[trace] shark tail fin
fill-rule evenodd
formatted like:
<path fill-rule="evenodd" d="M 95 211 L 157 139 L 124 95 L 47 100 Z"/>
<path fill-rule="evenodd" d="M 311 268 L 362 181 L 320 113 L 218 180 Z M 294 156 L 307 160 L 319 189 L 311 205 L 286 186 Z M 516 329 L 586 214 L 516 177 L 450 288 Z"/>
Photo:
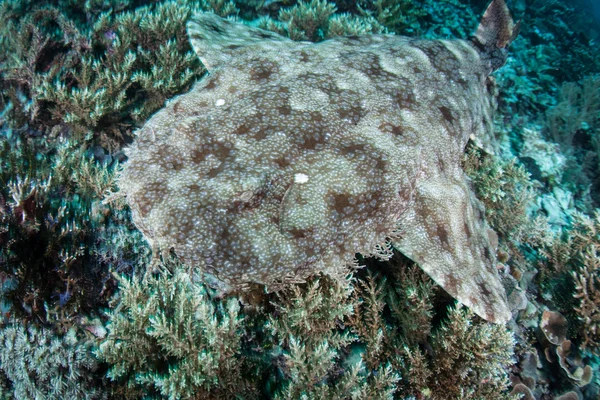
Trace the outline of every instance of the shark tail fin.
<path fill-rule="evenodd" d="M 479 49 L 486 54 L 491 62 L 492 71 L 498 69 L 505 63 L 507 56 L 507 47 L 514 41 L 518 34 L 520 29 L 520 21 L 514 23 L 510 12 L 504 0 L 492 0 L 481 19 L 478 27 L 472 40 Z"/>

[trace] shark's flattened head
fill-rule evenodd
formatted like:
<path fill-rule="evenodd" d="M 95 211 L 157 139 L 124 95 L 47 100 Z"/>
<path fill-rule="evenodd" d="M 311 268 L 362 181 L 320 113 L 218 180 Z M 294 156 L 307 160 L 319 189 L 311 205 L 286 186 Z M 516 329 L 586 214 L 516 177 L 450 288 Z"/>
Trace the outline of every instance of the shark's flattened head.
<path fill-rule="evenodd" d="M 495 266 L 495 253 L 481 209 L 459 164 L 469 135 L 485 135 L 491 124 L 491 107 L 484 79 L 506 57 L 505 48 L 513 37 L 513 25 L 503 0 L 493 0 L 473 41 L 416 40 L 390 34 L 335 38 L 321 43 L 294 42 L 279 35 L 200 12 L 187 23 L 190 42 L 210 73 L 187 93 L 173 99 L 138 131 L 118 183 L 131 206 L 134 223 L 155 247 L 175 250 L 184 260 L 205 267 L 231 287 L 242 287 L 252 282 L 264 283 L 270 290 L 285 282 L 301 281 L 317 270 L 341 277 L 356 253 L 371 254 L 389 237 L 395 247 L 419 264 L 439 285 L 482 317 L 499 323 L 511 318 Z"/>

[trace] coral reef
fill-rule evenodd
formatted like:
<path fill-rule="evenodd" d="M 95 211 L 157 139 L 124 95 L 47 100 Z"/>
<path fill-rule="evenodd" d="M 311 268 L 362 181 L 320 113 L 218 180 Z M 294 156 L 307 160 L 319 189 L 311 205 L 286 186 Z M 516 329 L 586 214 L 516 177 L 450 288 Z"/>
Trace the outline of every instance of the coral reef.
<path fill-rule="evenodd" d="M 199 10 L 212 11 L 230 21 L 261 27 L 288 38 L 318 42 L 345 35 L 396 34 L 433 39 L 468 38 L 488 1 L 292 0 L 89 0 L 4 0 L 0 6 L 0 398 L 196 398 L 435 399 L 529 399 L 597 400 L 600 395 L 599 352 L 600 281 L 598 263 L 600 185 L 598 131 L 600 57 L 597 22 L 592 22 L 591 2 L 559 0 L 507 1 L 516 20 L 524 20 L 506 65 L 487 81 L 491 108 L 497 107 L 492 138 L 471 137 L 463 164 L 491 227 L 498 233 L 497 267 L 500 271 L 513 317 L 506 326 L 489 324 L 452 299 L 426 274 L 387 243 L 375 249 L 384 262 L 358 255 L 360 269 L 346 270 L 335 279 L 319 274 L 307 277 L 307 282 L 286 284 L 278 293 L 264 293 L 260 287 L 220 298 L 213 290 L 211 277 L 177 261 L 168 251 L 154 254 L 133 224 L 128 204 L 113 193 L 116 174 L 127 157 L 122 150 L 140 126 L 169 99 L 190 89 L 207 71 L 190 46 L 186 32 L 186 21 Z"/>
<path fill-rule="evenodd" d="M 106 300 L 101 294 L 103 288 L 97 282 L 105 282 L 108 276 L 105 263 L 89 250 L 103 246 L 99 243 L 94 243 L 95 239 L 111 220 L 110 211 L 100 203 L 103 195 L 114 183 L 114 169 L 91 160 L 86 152 L 71 142 L 66 141 L 57 148 L 44 150 L 40 142 L 30 144 L 19 141 L 2 143 L 0 181 L 4 184 L 0 189 L 0 270 L 9 287 L 2 291 L 2 299 L 16 315 L 32 317 L 44 321 L 48 309 L 60 308 L 61 313 L 69 314 L 80 308 L 90 311 Z M 4 314 L 11 312 L 5 309 Z"/>
<path fill-rule="evenodd" d="M 97 356 L 111 365 L 106 376 L 115 381 L 124 380 L 128 389 L 126 397 L 136 398 L 143 393 L 158 393 L 168 399 L 203 397 L 201 398 L 232 398 L 238 396 L 253 398 L 256 392 L 242 379 L 241 344 L 241 333 L 243 318 L 239 313 L 240 309 L 238 301 L 234 298 L 222 302 L 212 298 L 203 284 L 194 282 L 188 271 L 184 271 L 181 265 L 175 263 L 165 266 L 172 269 L 172 273 L 158 276 L 147 276 L 142 280 L 119 277 L 120 295 L 114 299 L 114 304 L 107 327 L 109 333 L 98 349 Z"/>
<path fill-rule="evenodd" d="M 65 335 L 58 335 L 50 329 L 38 328 L 33 325 L 27 325 L 14 321 L 0 328 L 0 370 L 11 384 L 4 383 L 4 394 L 18 399 L 55 399 L 76 398 L 99 399 L 106 398 L 106 394 L 96 382 L 93 372 L 98 367 L 98 362 L 91 353 L 92 342 L 78 337 L 74 329 L 69 330 Z"/>

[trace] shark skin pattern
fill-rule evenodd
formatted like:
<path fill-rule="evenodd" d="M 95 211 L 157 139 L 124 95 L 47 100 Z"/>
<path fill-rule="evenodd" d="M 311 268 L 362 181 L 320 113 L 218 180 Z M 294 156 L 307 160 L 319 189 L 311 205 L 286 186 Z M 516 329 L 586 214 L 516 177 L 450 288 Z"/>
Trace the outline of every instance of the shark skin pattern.
<path fill-rule="evenodd" d="M 193 48 L 209 73 L 188 92 L 172 99 L 138 131 L 118 183 L 132 210 L 134 222 L 154 248 L 173 249 L 183 259 L 215 275 L 228 289 L 242 289 L 255 282 L 274 290 L 288 282 L 301 282 L 312 273 L 323 272 L 336 277 L 344 276 L 356 253 L 378 254 L 390 244 L 415 262 L 441 287 L 484 319 L 502 324 L 512 318 L 496 268 L 494 234 L 484 221 L 484 210 L 473 194 L 459 164 L 469 136 L 484 137 L 491 132 L 492 104 L 487 84 L 489 74 L 505 63 L 508 46 L 518 31 L 503 0 L 494 0 L 488 7 L 472 40 L 422 40 L 393 35 L 339 37 L 318 43 L 295 42 L 274 33 L 230 21 L 208 13 L 196 14 L 188 23 L 188 34 Z"/>

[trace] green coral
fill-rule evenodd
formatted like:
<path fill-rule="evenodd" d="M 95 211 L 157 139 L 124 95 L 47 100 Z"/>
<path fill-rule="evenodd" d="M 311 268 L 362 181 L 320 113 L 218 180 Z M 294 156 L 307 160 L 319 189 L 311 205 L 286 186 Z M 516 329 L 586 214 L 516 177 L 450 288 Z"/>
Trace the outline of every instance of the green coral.
<path fill-rule="evenodd" d="M 325 0 L 311 0 L 310 4 L 300 0 L 294 7 L 280 9 L 277 21 L 269 17 L 264 17 L 259 20 L 258 26 L 264 29 L 270 30 L 291 38 L 293 40 L 308 40 L 316 42 L 337 36 L 352 35 L 358 35 L 384 32 L 385 28 L 371 16 L 367 15 L 362 16 L 345 13 L 337 14 L 335 5 Z"/>
<path fill-rule="evenodd" d="M 532 226 L 535 222 L 529 217 L 528 210 L 536 196 L 535 183 L 530 179 L 530 175 L 523 166 L 518 163 L 515 159 L 505 160 L 490 154 L 486 154 L 472 145 L 467 151 L 463 167 L 473 182 L 478 198 L 485 205 L 487 221 L 501 237 L 520 242 L 526 241 L 537 229 L 532 230 Z"/>
<path fill-rule="evenodd" d="M 432 281 L 415 265 L 395 258 L 391 263 L 395 273 L 384 280 L 381 276 L 367 277 L 358 293 L 360 301 L 350 325 L 359 337 L 359 341 L 365 344 L 364 359 L 370 368 L 388 364 L 402 373 L 398 393 L 434 399 L 461 399 L 466 398 L 489 399 L 509 399 L 508 367 L 514 363 L 513 356 L 514 339 L 506 327 L 489 323 L 475 317 L 472 312 L 459 308 L 450 308 L 441 325 L 435 323 L 434 305 L 439 306 L 438 291 Z"/>
<path fill-rule="evenodd" d="M 18 399 L 59 399 L 76 398 L 97 399 L 106 397 L 94 381 L 93 371 L 97 368 L 97 362 L 91 352 L 91 342 L 78 338 L 75 329 L 71 329 L 64 335 L 57 335 L 51 330 L 17 322 L 13 322 L 0 328 L 0 369 L 6 376 L 9 382 L 7 392 L 11 394 Z"/>
<path fill-rule="evenodd" d="M 507 394 L 509 386 L 508 369 L 515 361 L 513 357 L 514 339 L 511 333 L 503 326 L 475 321 L 472 312 L 457 307 L 450 309 L 448 319 L 432 336 L 431 345 L 433 350 L 434 360 L 430 363 L 433 378 L 429 387 L 432 399 L 462 399 L 466 398 L 481 399 L 510 399 L 515 397 Z"/>
<path fill-rule="evenodd" d="M 231 1 L 169 1 L 128 10 L 133 5 L 123 5 L 86 3 L 83 10 L 66 2 L 59 2 L 58 6 L 33 3 L 14 0 L 0 6 L 3 44 L 6 51 L 0 58 L 4 84 L 1 99 L 6 119 L 15 129 L 26 125 L 50 134 L 74 134 L 79 139 L 99 143 L 111 150 L 118 149 L 134 127 L 163 105 L 166 99 L 187 89 L 204 71 L 188 43 L 185 24 L 192 13 L 201 10 L 213 11 L 225 16 L 237 13 L 237 9 Z M 80 14 L 89 15 L 93 23 L 77 20 Z"/>
<path fill-rule="evenodd" d="M 581 213 L 575 214 L 570 243 L 571 247 L 570 252 L 572 259 L 576 261 L 576 266 L 571 272 L 575 284 L 574 297 L 578 303 L 574 310 L 581 324 L 580 334 L 583 340 L 581 344 L 582 349 L 588 349 L 596 354 L 600 353 L 600 212 L 596 211 L 595 216 L 591 218 Z"/>
<path fill-rule="evenodd" d="M 114 168 L 94 161 L 86 151 L 67 141 L 54 150 L 45 148 L 44 141 L 25 142 L 0 139 L 0 273 L 11 282 L 10 288 L 2 291 L 3 301 L 19 316 L 34 316 L 44 321 L 47 310 L 58 308 L 66 315 L 64 322 L 68 325 L 69 315 L 83 309 L 88 310 L 106 299 L 100 295 L 103 288 L 98 283 L 107 280 L 106 264 L 93 252 L 104 244 L 94 242 L 94 237 L 113 221 L 114 216 L 100 201 L 105 192 L 113 186 L 115 174 Z"/>
<path fill-rule="evenodd" d="M 415 7 L 414 2 L 410 0 L 361 0 L 357 3 L 361 14 L 371 16 L 382 26 L 392 32 L 406 34 L 416 32 L 419 27 L 418 19 L 426 14 L 424 7 L 418 6 Z"/>
<path fill-rule="evenodd" d="M 275 398 L 366 399 L 391 399 L 396 391 L 395 384 L 400 378 L 389 363 L 374 370 L 364 365 L 361 358 L 343 360 L 342 354 L 347 351 L 350 344 L 356 340 L 356 336 L 346 329 L 342 329 L 345 323 L 352 314 L 354 309 L 352 294 L 351 276 L 347 276 L 347 282 L 338 282 L 326 277 L 312 277 L 306 284 L 300 286 L 296 285 L 279 294 L 277 302 L 273 302 L 275 313 L 270 314 L 266 328 L 270 330 L 274 341 L 279 344 L 283 357 L 282 369 L 285 378 L 281 383 L 282 388 Z"/>
<path fill-rule="evenodd" d="M 111 365 L 107 376 L 117 382 L 124 381 L 134 397 L 136 393 L 155 393 L 170 399 L 203 397 L 208 398 L 253 398 L 256 393 L 242 376 L 241 343 L 244 318 L 241 314 L 238 301 L 234 298 L 224 301 L 215 300 L 203 285 L 196 282 L 179 264 L 171 264 L 172 274 L 163 273 L 157 276 L 147 275 L 143 280 L 118 277 L 121 288 L 110 315 L 107 338 L 100 344 L 97 355 Z"/>

